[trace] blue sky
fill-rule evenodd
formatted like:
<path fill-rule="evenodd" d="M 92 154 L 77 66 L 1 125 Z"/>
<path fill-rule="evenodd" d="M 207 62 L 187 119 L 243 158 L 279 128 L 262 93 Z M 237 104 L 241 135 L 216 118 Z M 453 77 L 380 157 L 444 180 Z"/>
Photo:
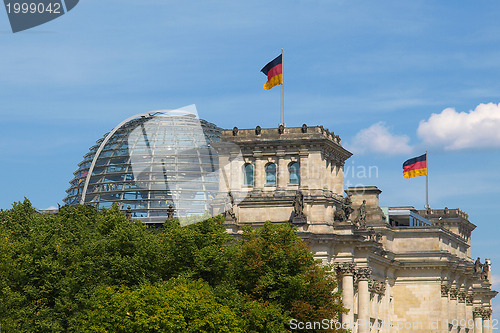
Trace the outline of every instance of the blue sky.
<path fill-rule="evenodd" d="M 500 227 L 496 217 L 500 199 L 499 179 L 500 147 L 500 3 L 495 1 L 458 2 L 444 1 L 241 1 L 83 0 L 70 12 L 46 25 L 12 35 L 5 11 L 0 10 L 0 125 L 0 208 L 8 209 L 13 202 L 28 197 L 37 208 L 45 208 L 62 203 L 68 183 L 78 163 L 96 140 L 130 115 L 157 109 L 172 109 L 195 103 L 200 116 L 225 128 L 273 127 L 279 124 L 280 90 L 263 91 L 265 76 L 258 71 L 284 48 L 285 119 L 288 126 L 323 125 L 341 136 L 343 144 L 356 154 L 345 164 L 353 169 L 375 166 L 379 172 L 366 177 L 350 176 L 346 179 L 352 184 L 376 185 L 382 190 L 381 205 L 412 205 L 422 210 L 425 203 L 425 178 L 402 179 L 401 164 L 407 159 L 429 151 L 430 205 L 434 208 L 462 208 L 478 227 L 473 233 L 473 257 L 492 258 L 494 275 L 500 275 Z"/>

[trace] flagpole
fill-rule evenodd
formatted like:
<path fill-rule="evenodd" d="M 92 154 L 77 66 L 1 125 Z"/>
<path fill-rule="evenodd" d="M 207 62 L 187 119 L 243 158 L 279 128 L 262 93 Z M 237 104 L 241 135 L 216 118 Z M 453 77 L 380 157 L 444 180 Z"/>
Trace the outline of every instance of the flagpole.
<path fill-rule="evenodd" d="M 426 167 L 427 165 L 426 172 L 426 204 L 425 208 L 428 209 L 430 208 L 429 203 L 429 198 L 428 181 L 428 162 L 428 153 L 426 149 Z"/>
<path fill-rule="evenodd" d="M 285 126 L 284 117 L 284 80 L 283 61 L 283 49 L 281 49 L 282 63 L 282 76 L 281 95 L 281 123 L 284 127 Z"/>

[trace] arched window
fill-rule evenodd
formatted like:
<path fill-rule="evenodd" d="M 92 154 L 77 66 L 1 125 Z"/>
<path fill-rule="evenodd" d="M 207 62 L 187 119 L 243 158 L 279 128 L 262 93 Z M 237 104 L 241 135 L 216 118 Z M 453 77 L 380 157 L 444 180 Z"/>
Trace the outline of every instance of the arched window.
<path fill-rule="evenodd" d="M 276 185 L 276 164 L 274 163 L 269 163 L 265 166 L 266 178 L 266 184 L 271 185 Z"/>
<path fill-rule="evenodd" d="M 253 186 L 254 182 L 253 165 L 250 163 L 246 163 L 243 168 L 244 174 L 244 185 L 246 185 Z"/>
<path fill-rule="evenodd" d="M 289 177 L 289 184 L 300 184 L 300 164 L 297 162 L 293 162 L 288 165 Z"/>

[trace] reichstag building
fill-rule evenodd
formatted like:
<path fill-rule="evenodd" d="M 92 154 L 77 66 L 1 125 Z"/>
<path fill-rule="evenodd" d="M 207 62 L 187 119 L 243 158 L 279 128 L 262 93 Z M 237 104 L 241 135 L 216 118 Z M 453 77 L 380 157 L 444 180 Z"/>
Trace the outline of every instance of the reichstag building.
<path fill-rule="evenodd" d="M 209 122 L 199 119 L 193 112 L 159 111 L 135 116 L 123 121 L 92 146 L 75 172 L 65 199 L 66 204 L 86 204 L 105 209 L 115 203 L 130 216 L 143 222 L 157 224 L 172 216 L 183 218 L 199 214 L 225 214 L 228 232 L 238 234 L 245 225 L 261 225 L 268 220 L 277 223 L 290 223 L 296 226 L 299 234 L 324 264 L 333 264 L 338 272 L 343 303 L 350 312 L 342 315 L 342 324 L 356 332 L 462 332 L 493 333 L 492 300 L 498 292 L 492 290 L 490 260 L 471 259 L 471 234 L 476 227 L 463 210 L 450 208 L 419 210 L 412 207 L 380 207 L 379 200 L 382 191 L 374 186 L 344 187 L 344 163 L 353 155 L 342 146 L 340 137 L 322 126 L 262 128 L 224 130 Z"/>

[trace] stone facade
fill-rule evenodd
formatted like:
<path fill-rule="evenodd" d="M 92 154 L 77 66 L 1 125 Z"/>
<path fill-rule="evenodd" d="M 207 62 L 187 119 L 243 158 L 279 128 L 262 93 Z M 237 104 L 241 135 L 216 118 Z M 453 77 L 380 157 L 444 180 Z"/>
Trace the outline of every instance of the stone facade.
<path fill-rule="evenodd" d="M 491 299 L 498 293 L 491 290 L 490 262 L 473 261 L 470 254 L 471 232 L 477 227 L 469 221 L 467 214 L 458 209 L 417 210 L 412 207 L 379 207 L 380 190 L 376 186 L 355 187 L 344 190 L 344 163 L 352 154 L 341 146 L 340 137 L 321 126 L 309 127 L 304 125 L 298 128 L 266 129 L 262 128 L 224 131 L 220 143 L 216 144 L 222 164 L 227 164 L 239 153 L 235 147 L 241 150 L 241 162 L 231 164 L 231 168 L 221 168 L 221 189 L 229 182 L 232 190 L 231 197 L 237 198 L 227 207 L 227 193 L 223 193 L 215 208 L 228 216 L 227 227 L 230 232 L 238 233 L 243 225 L 251 224 L 257 226 L 268 220 L 278 223 L 291 223 L 297 226 L 298 233 L 325 264 L 334 264 L 338 274 L 343 302 L 349 313 L 342 315 L 342 321 L 355 332 L 492 332 L 491 311 Z"/>

